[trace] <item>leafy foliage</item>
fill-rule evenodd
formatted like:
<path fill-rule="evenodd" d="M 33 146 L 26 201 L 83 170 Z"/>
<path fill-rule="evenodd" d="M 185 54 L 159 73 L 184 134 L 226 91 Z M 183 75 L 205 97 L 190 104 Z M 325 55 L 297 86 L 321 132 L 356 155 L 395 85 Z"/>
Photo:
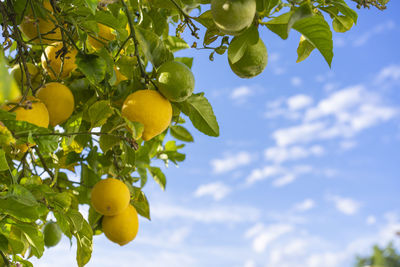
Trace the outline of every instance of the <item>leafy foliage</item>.
<path fill-rule="evenodd" d="M 363 257 L 359 256 L 357 257 L 357 261 L 355 265 L 357 267 L 373 266 L 392 267 L 399 267 L 400 265 L 400 255 L 393 245 L 393 243 L 389 243 L 387 246 L 382 248 L 376 245 L 373 247 L 373 251 L 372 255 Z"/>
<path fill-rule="evenodd" d="M 286 40 L 293 29 L 301 34 L 297 62 L 305 60 L 314 49 L 318 50 L 330 67 L 333 56 L 332 32 L 328 21 L 332 21 L 332 28 L 338 32 L 348 31 L 357 21 L 357 13 L 343 0 L 307 0 L 293 1 L 271 0 L 256 0 L 257 10 L 252 25 L 244 30 L 227 52 L 232 39 L 218 28 L 209 9 L 210 0 L 143 0 L 139 1 L 123 0 L 5 0 L 0 3 L 0 20 L 2 24 L 4 41 L 0 61 L 0 103 L 6 103 L 0 111 L 0 248 L 2 260 L 11 265 L 33 266 L 28 259 L 33 256 L 39 258 L 43 255 L 44 247 L 42 229 L 52 212 L 64 236 L 77 242 L 77 266 L 83 266 L 91 259 L 93 235 L 102 234 L 102 216 L 90 207 L 87 219 L 79 211 L 79 205 L 90 205 L 90 192 L 94 185 L 103 178 L 110 177 L 122 180 L 129 188 L 131 197 L 130 201 L 140 215 L 150 220 L 151 215 L 149 203 L 142 189 L 151 177 L 164 191 L 168 180 L 156 160 L 168 166 L 171 161 L 176 165 L 185 160 L 186 155 L 181 152 L 185 142 L 193 142 L 194 138 L 187 128 L 188 122 L 205 135 L 219 137 L 219 126 L 211 104 L 203 93 L 197 91 L 183 102 L 172 102 L 172 122 L 165 131 L 148 141 L 143 141 L 144 124 L 130 121 L 121 115 L 121 108 L 127 96 L 136 91 L 146 89 L 157 90 L 156 76 L 158 67 L 164 63 L 173 60 L 181 62 L 191 69 L 194 58 L 174 56 L 175 52 L 192 47 L 210 50 L 210 59 L 226 53 L 232 63 L 238 62 L 244 55 L 246 48 L 259 40 L 261 31 L 269 30 Z M 20 109 L 30 110 L 33 103 L 24 101 L 29 95 L 35 95 L 40 86 L 52 80 L 54 72 L 44 49 L 54 41 L 61 41 L 64 47 L 55 53 L 62 71 L 68 54 L 73 49 L 78 51 L 73 65 L 67 67 L 75 69 L 65 78 L 56 77 L 55 82 L 61 82 L 70 88 L 75 100 L 75 109 L 71 117 L 56 127 L 44 128 L 17 118 L 13 111 Z M 46 71 L 41 68 L 39 87 L 34 86 L 27 67 L 27 62 L 42 68 L 44 63 L 50 67 Z M 26 84 L 20 84 L 20 93 L 8 70 L 15 65 L 19 66 L 26 77 Z M 184 40 L 181 35 L 186 30 L 193 36 Z M 196 18 L 190 15 L 192 10 L 197 10 L 201 13 Z M 385 6 L 388 0 L 380 0 L 374 5 Z M 80 178 L 72 181 L 70 173 L 76 173 Z M 17 93 L 21 95 L 20 99 L 15 99 Z M 41 27 L 48 29 L 43 33 Z M 54 40 L 59 32 L 59 39 Z"/>

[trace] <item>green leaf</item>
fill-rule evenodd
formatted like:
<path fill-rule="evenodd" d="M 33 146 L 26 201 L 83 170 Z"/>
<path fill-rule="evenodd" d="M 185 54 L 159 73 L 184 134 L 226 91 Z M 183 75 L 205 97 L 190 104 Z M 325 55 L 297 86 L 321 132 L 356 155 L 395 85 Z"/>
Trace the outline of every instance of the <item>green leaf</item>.
<path fill-rule="evenodd" d="M 31 253 L 38 258 L 39 258 L 43 255 L 44 249 L 44 243 L 43 236 L 42 232 L 38 229 L 37 225 L 33 226 L 34 225 L 19 223 L 15 223 L 14 225 L 21 230 L 30 245 L 31 249 Z"/>
<path fill-rule="evenodd" d="M 239 61 L 243 56 L 248 46 L 253 45 L 257 43 L 259 39 L 259 35 L 258 30 L 255 26 L 251 26 L 251 27 L 238 37 L 235 37 L 235 41 L 230 43 L 228 51 L 228 58 L 232 65 L 233 64 Z"/>
<path fill-rule="evenodd" d="M 102 81 L 105 77 L 107 65 L 105 60 L 101 57 L 93 54 L 86 54 L 80 53 L 76 56 L 76 60 L 75 63 L 76 63 L 78 67 L 91 83 L 96 85 Z"/>
<path fill-rule="evenodd" d="M 8 239 L 2 234 L 0 234 L 0 251 L 4 251 L 8 250 Z M 1 259 L 0 261 L 1 263 Z"/>
<path fill-rule="evenodd" d="M 98 0 L 85 0 L 86 4 L 91 10 L 94 15 L 96 12 L 97 7 L 98 3 Z"/>
<path fill-rule="evenodd" d="M 219 126 L 216 118 L 212 109 L 212 107 L 208 101 L 203 95 L 199 94 L 194 94 L 184 101 L 177 104 L 183 113 L 189 117 L 193 124 L 193 126 L 203 133 L 207 135 L 216 137 L 219 136 Z"/>
<path fill-rule="evenodd" d="M 292 27 L 306 37 L 309 42 L 318 49 L 325 59 L 329 66 L 331 66 L 333 55 L 333 48 L 332 33 L 328 24 L 322 16 L 314 15 L 316 16 L 309 17 L 296 22 Z"/>
<path fill-rule="evenodd" d="M 177 61 L 185 64 L 187 67 L 192 68 L 193 62 L 193 58 L 191 57 L 177 57 L 173 60 L 176 61 Z"/>
<path fill-rule="evenodd" d="M 24 205 L 29 206 L 38 206 L 39 204 L 32 193 L 26 188 L 25 187 L 18 184 L 13 184 L 15 185 L 11 185 L 8 193 L 6 197 L 15 199 L 15 200 Z"/>
<path fill-rule="evenodd" d="M 302 35 L 300 39 L 299 45 L 297 49 L 298 59 L 297 57 L 296 63 L 298 63 L 306 59 L 311 53 L 314 49 L 315 48 L 313 44 L 311 43 Z"/>
<path fill-rule="evenodd" d="M 91 123 L 91 128 L 102 126 L 113 113 L 114 112 L 108 100 L 103 100 L 101 101 L 95 102 L 89 109 L 89 115 Z"/>
<path fill-rule="evenodd" d="M 6 67 L 5 68 L 6 64 L 3 54 L 2 50 L 1 49 L 0 56 L 0 104 L 5 102 L 9 100 L 13 100 L 19 96 L 20 94 L 17 84 L 9 73 Z"/>
<path fill-rule="evenodd" d="M 166 178 L 164 174 L 159 167 L 150 167 L 149 170 L 153 178 L 160 186 L 162 190 L 165 190 L 166 184 Z"/>
<path fill-rule="evenodd" d="M 265 24 L 270 30 L 277 34 L 283 39 L 287 39 L 290 31 L 295 23 L 313 15 L 310 5 L 306 2 L 296 9 L 287 13 L 285 13 L 269 21 Z"/>
<path fill-rule="evenodd" d="M 356 25 L 358 17 L 357 12 L 350 8 L 344 0 L 330 0 L 329 2 L 340 11 L 343 15 L 351 18 L 354 22 Z"/>
<path fill-rule="evenodd" d="M 167 48 L 173 53 L 177 52 L 177 51 L 189 48 L 191 47 L 182 39 L 175 36 L 168 36 L 165 40 L 164 38 L 164 42 Z"/>
<path fill-rule="evenodd" d="M 177 125 L 175 126 L 171 126 L 170 128 L 171 134 L 174 138 L 187 142 L 192 142 L 194 141 L 193 137 L 189 131 L 185 128 L 182 126 Z"/>
<path fill-rule="evenodd" d="M 265 23 L 268 29 L 280 36 L 283 39 L 287 39 L 288 37 L 288 24 L 291 17 L 293 13 L 293 11 L 292 11 L 285 13 Z"/>
<path fill-rule="evenodd" d="M 139 43 L 145 55 L 150 61 L 154 67 L 158 68 L 163 63 L 168 61 L 173 60 L 174 56 L 161 39 L 156 34 L 151 31 L 144 29 L 140 27 L 135 27 Z"/>
<path fill-rule="evenodd" d="M 352 19 L 348 17 L 342 16 L 337 16 L 333 19 L 332 24 L 334 31 L 343 33 L 351 29 L 354 23 Z"/>
<path fill-rule="evenodd" d="M 282 1 L 279 0 L 257 0 L 257 11 L 263 15 L 267 16 L 272 12 L 270 11 Z"/>
<path fill-rule="evenodd" d="M 133 186 L 132 187 L 132 192 L 131 190 L 132 196 L 131 203 L 135 208 L 139 215 L 140 215 L 150 220 L 151 220 L 150 216 L 150 212 L 149 203 L 145 195 L 141 190 L 140 188 Z"/>
<path fill-rule="evenodd" d="M 5 152 L 4 150 L 0 148 L 0 171 L 10 170 L 9 169 L 9 167 L 5 156 Z"/>
<path fill-rule="evenodd" d="M 0 197 L 0 210 L 1 208 L 3 214 L 6 214 L 25 222 L 35 221 L 40 218 L 41 213 L 38 208 L 37 206 L 31 206 L 25 205 L 13 198 L 1 199 Z"/>
<path fill-rule="evenodd" d="M 90 260 L 93 248 L 92 243 L 93 237 L 93 233 L 92 229 L 86 220 L 83 220 L 83 222 L 81 230 L 76 233 L 75 235 L 77 242 L 77 254 L 76 259 L 79 267 L 86 265 L 89 261 Z"/>
<path fill-rule="evenodd" d="M 123 153 L 121 156 L 121 158 L 125 166 L 130 167 L 134 167 L 135 165 L 136 158 L 135 154 L 135 150 L 129 145 L 125 142 L 123 144 Z"/>

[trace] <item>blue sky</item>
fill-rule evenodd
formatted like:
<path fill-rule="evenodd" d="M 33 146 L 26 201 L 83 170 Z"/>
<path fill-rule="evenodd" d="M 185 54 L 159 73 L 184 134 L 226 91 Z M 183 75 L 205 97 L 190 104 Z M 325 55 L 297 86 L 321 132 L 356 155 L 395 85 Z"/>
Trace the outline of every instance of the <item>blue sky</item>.
<path fill-rule="evenodd" d="M 264 29 L 261 34 L 269 53 L 269 62 L 264 72 L 254 79 L 246 80 L 237 77 L 230 71 L 226 56 L 215 56 L 215 61 L 210 63 L 206 50 L 187 50 L 178 55 L 195 57 L 193 69 L 196 79 L 196 91 L 204 91 L 212 104 L 220 125 L 221 136 L 217 138 L 204 136 L 188 125 L 196 140 L 184 148 L 188 159 L 177 168 L 172 165 L 165 170 L 168 180 L 165 193 L 151 180 L 144 189 L 150 201 L 152 221 L 141 218 L 139 233 L 134 241 L 123 247 L 111 243 L 103 235 L 94 237 L 94 251 L 89 266 L 201 266 L 282 267 L 288 266 L 325 267 L 342 267 L 353 266 L 355 254 L 368 254 L 373 243 L 384 244 L 396 238 L 394 233 L 400 230 L 399 164 L 400 152 L 400 54 L 397 49 L 400 39 L 400 2 L 391 0 L 386 11 L 360 10 L 358 23 L 350 32 L 334 35 L 334 56 L 331 70 L 317 51 L 302 63 L 295 63 L 297 46 L 300 36 L 294 31 L 286 42 Z M 75 266 L 75 244 L 70 248 L 68 239 L 63 238 L 61 244 L 48 250 L 34 266 Z M 399 237 L 396 244 L 400 246 Z"/>

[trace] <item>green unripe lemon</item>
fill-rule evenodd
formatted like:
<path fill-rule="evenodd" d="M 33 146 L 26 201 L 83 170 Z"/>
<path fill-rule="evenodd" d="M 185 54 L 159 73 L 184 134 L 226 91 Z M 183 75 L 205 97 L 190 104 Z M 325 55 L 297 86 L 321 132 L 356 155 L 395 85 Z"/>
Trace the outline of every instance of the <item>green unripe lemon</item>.
<path fill-rule="evenodd" d="M 16 63 L 11 70 L 11 74 L 18 85 L 20 87 L 22 87 L 22 85 L 26 86 L 27 85 L 27 81 L 24 69 L 22 64 L 22 70 L 20 65 Z M 26 63 L 28 71 L 30 75 L 31 81 L 31 83 L 34 89 L 35 89 L 40 85 L 42 76 L 40 73 L 40 69 L 38 67 L 31 63 Z"/>
<path fill-rule="evenodd" d="M 59 226 L 56 222 L 51 221 L 47 223 L 46 224 L 43 229 L 44 241 L 45 246 L 48 247 L 52 247 L 58 244 L 61 239 L 62 235 L 62 234 L 61 230 Z"/>
<path fill-rule="evenodd" d="M 157 85 L 159 90 L 165 98 L 171 101 L 175 102 L 179 102 L 183 101 L 189 97 L 193 92 L 195 84 L 194 76 L 190 69 L 184 64 L 180 62 L 174 61 L 168 61 L 160 66 L 157 72 Z"/>
<path fill-rule="evenodd" d="M 257 42 L 252 45 L 248 45 L 242 57 L 238 62 L 232 63 L 228 57 L 230 67 L 235 74 L 242 78 L 251 78 L 256 76 L 262 72 L 266 66 L 268 59 L 268 55 L 266 47 L 260 37 Z M 231 42 L 230 46 L 228 49 L 228 53 L 229 55 L 229 50 L 232 46 L 237 40 L 235 36 Z"/>
<path fill-rule="evenodd" d="M 241 33 L 252 24 L 256 11 L 256 0 L 211 0 L 211 11 L 213 19 L 216 25 L 223 33 L 231 35 L 238 35 Z"/>

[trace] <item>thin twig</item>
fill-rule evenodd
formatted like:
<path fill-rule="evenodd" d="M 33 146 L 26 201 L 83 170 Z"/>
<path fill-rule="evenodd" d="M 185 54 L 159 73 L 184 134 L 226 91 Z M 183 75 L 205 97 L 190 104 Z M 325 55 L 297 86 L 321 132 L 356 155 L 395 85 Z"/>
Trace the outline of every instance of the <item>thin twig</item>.
<path fill-rule="evenodd" d="M 38 147 L 36 145 L 34 148 L 42 164 L 44 171 L 45 169 L 48 174 L 49 174 L 52 179 L 53 180 L 54 180 L 54 176 L 55 177 L 52 171 L 48 168 L 46 163 Z"/>

